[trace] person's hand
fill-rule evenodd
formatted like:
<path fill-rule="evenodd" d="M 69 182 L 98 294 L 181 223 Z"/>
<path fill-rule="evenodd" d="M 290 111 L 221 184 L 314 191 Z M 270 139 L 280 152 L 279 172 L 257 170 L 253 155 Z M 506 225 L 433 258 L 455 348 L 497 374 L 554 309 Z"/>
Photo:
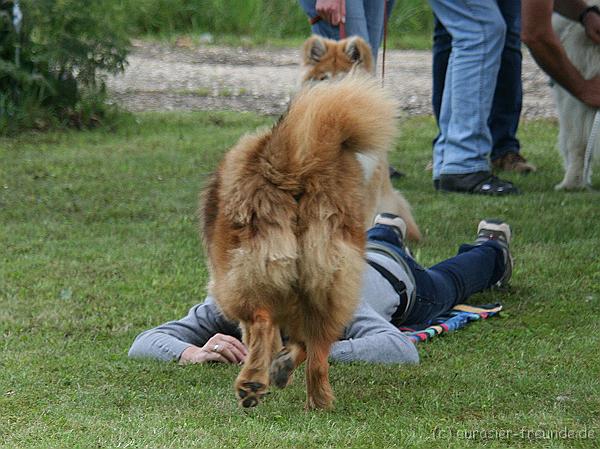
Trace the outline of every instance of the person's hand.
<path fill-rule="evenodd" d="M 600 108 L 600 75 L 585 81 L 584 88 L 580 96 L 579 95 L 580 100 L 589 106 L 595 108 Z"/>
<path fill-rule="evenodd" d="M 583 24 L 587 35 L 595 44 L 600 44 L 600 15 L 592 11 L 588 12 L 583 20 Z"/>
<path fill-rule="evenodd" d="M 316 0 L 316 10 L 319 16 L 324 20 L 335 26 L 339 25 L 340 22 L 345 22 L 345 0 Z"/>
<path fill-rule="evenodd" d="M 218 333 L 211 337 L 203 347 L 191 346 L 185 349 L 180 356 L 179 364 L 183 365 L 210 362 L 218 362 L 236 364 L 240 364 L 245 361 L 248 351 L 244 344 L 234 337 Z"/>

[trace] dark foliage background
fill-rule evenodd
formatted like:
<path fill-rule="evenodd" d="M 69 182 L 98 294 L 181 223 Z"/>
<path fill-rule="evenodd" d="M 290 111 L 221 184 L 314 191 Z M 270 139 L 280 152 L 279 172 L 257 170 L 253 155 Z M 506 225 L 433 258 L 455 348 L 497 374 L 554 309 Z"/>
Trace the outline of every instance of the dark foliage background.
<path fill-rule="evenodd" d="M 111 107 L 104 102 L 106 96 L 103 75 L 122 71 L 126 62 L 129 29 L 125 19 L 124 10 L 117 2 L 68 0 L 24 0 L 18 3 L 23 14 L 20 30 L 15 25 L 15 2 L 11 0 L 0 0 L 0 133 L 8 133 L 26 127 L 44 128 L 56 123 L 63 123 L 79 127 L 92 126 L 110 114 Z"/>

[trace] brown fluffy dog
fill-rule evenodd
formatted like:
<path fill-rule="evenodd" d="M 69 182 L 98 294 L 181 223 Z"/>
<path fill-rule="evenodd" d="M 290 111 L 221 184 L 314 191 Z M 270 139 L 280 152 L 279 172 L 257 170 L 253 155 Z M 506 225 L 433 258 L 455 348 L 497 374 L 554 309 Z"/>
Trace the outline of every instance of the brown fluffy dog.
<path fill-rule="evenodd" d="M 345 325 L 350 321 L 359 299 L 365 240 L 365 224 L 371 211 L 373 198 L 366 194 L 369 175 L 364 168 L 364 158 L 379 160 L 390 148 L 396 129 L 396 103 L 371 77 L 349 76 L 338 82 L 324 82 L 304 88 L 292 102 L 287 112 L 272 129 L 243 137 L 226 155 L 204 192 L 202 210 L 203 233 L 211 275 L 211 290 L 225 316 L 240 323 L 249 355 L 233 387 L 240 403 L 244 407 L 254 407 L 266 392 L 269 384 L 285 387 L 295 367 L 306 359 L 307 408 L 330 408 L 333 396 L 328 377 L 328 357 L 331 345 L 341 336 Z M 280 333 L 290 337 L 284 350 Z"/>
<path fill-rule="evenodd" d="M 303 63 L 306 70 L 303 77 L 303 82 L 307 84 L 317 81 L 341 79 L 349 73 L 363 73 L 369 75 L 375 71 L 370 46 L 361 38 L 356 36 L 339 41 L 330 40 L 317 36 L 311 36 L 305 43 L 303 49 Z M 370 226 L 375 215 L 380 212 L 389 212 L 401 216 L 407 225 L 407 239 L 415 241 L 420 240 L 421 236 L 419 229 L 412 215 L 410 205 L 400 192 L 394 189 L 389 178 L 387 153 L 377 153 L 378 160 L 372 160 L 365 159 L 365 168 L 371 172 L 371 177 L 366 187 L 369 196 L 375 198 L 366 215 L 366 227 Z"/>

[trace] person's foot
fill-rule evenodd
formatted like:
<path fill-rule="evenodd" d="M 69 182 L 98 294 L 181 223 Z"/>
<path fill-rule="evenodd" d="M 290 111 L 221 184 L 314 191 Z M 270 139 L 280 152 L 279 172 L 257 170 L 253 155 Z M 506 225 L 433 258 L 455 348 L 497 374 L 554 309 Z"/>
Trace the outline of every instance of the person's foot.
<path fill-rule="evenodd" d="M 407 230 L 407 226 L 403 219 L 396 215 L 389 213 L 378 213 L 373 222 L 373 226 L 380 225 L 384 225 L 389 227 L 396 233 L 401 244 L 402 244 L 403 246 Z"/>
<path fill-rule="evenodd" d="M 440 177 L 439 187 L 441 191 L 450 192 L 458 192 L 487 195 L 494 195 L 498 196 L 502 195 L 519 194 L 519 189 L 510 182 L 499 178 L 486 171 L 463 174 L 442 174 Z"/>
<path fill-rule="evenodd" d="M 525 174 L 536 171 L 537 167 L 529 162 L 517 152 L 509 152 L 504 155 L 492 161 L 492 165 L 494 169 L 498 170 L 509 171 Z"/>
<path fill-rule="evenodd" d="M 475 245 L 480 245 L 488 241 L 493 240 L 501 245 L 503 252 L 505 269 L 503 274 L 499 280 L 495 284 L 496 287 L 504 287 L 508 282 L 512 274 L 513 260 L 510 251 L 510 243 L 512 236 L 511 228 L 507 223 L 500 220 L 485 219 L 479 222 L 477 233 L 477 237 L 475 241 Z"/>

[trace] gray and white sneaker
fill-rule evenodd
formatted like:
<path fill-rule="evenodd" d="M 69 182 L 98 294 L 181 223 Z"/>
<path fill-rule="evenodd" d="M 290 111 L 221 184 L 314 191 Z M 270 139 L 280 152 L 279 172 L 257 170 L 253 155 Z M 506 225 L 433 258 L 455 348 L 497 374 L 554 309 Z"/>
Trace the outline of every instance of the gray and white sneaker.
<path fill-rule="evenodd" d="M 489 240 L 493 240 L 499 243 L 503 250 L 505 269 L 503 274 L 494 286 L 499 287 L 506 286 L 511 277 L 514 262 L 510 250 L 510 242 L 512 237 L 512 233 L 509 224 L 500 220 L 485 219 L 479 222 L 477 231 L 478 233 L 475 241 L 475 245 L 480 245 Z"/>
<path fill-rule="evenodd" d="M 409 248 L 405 245 L 405 241 L 407 230 L 407 226 L 404 220 L 400 217 L 394 214 L 390 213 L 379 213 L 375 218 L 373 222 L 373 226 L 380 225 L 385 225 L 391 227 L 398 237 L 400 244 L 403 249 L 408 255 L 412 257 L 412 254 Z"/>
<path fill-rule="evenodd" d="M 407 226 L 403 219 L 396 215 L 389 213 L 380 213 L 375 216 L 373 223 L 373 226 L 380 225 L 385 225 L 391 227 L 398 236 L 399 240 L 403 245 L 407 230 Z"/>

